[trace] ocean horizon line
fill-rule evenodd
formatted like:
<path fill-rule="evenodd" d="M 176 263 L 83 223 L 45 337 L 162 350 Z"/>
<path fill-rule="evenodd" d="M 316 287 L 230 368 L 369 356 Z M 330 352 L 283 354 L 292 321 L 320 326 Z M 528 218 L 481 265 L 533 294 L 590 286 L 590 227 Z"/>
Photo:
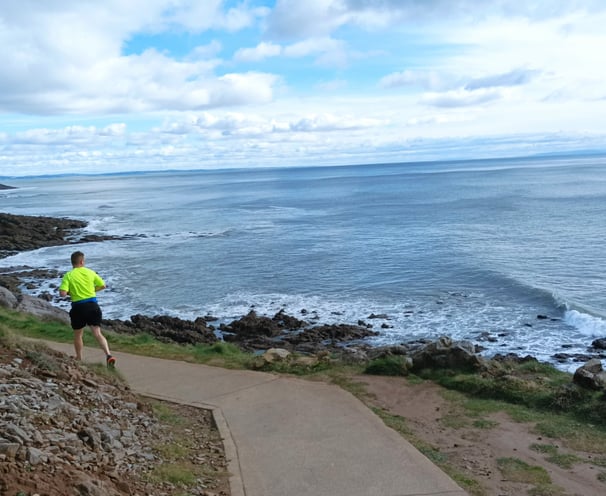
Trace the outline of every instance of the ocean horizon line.
<path fill-rule="evenodd" d="M 353 168 L 375 166 L 391 166 L 435 164 L 441 163 L 446 164 L 489 162 L 500 162 L 516 160 L 538 160 L 552 158 L 561 158 L 559 159 L 586 157 L 606 157 L 606 150 L 572 150 L 565 152 L 547 152 L 535 154 L 477 158 L 435 159 L 389 162 L 375 162 L 348 164 L 286 165 L 270 165 L 205 168 L 204 167 L 187 169 L 181 168 L 152 169 L 140 170 L 127 170 L 107 172 L 76 172 L 49 174 L 20 175 L 0 175 L 0 180 L 29 179 L 43 179 L 77 177 L 109 177 L 124 176 L 173 174 L 186 173 L 200 173 L 207 172 L 211 173 L 283 170 L 305 170 L 322 168 L 327 169 L 333 169 L 349 167 Z"/>

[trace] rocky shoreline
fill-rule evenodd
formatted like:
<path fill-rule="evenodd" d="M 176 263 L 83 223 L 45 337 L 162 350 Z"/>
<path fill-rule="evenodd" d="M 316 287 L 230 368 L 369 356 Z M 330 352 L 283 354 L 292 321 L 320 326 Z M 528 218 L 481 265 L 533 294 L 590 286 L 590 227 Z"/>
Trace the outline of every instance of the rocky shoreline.
<path fill-rule="evenodd" d="M 365 344 L 366 339 L 379 334 L 375 327 L 389 327 L 388 316 L 371 314 L 354 324 L 320 324 L 314 310 L 301 310 L 299 318 L 279 310 L 273 317 L 260 316 L 252 308 L 249 313 L 234 321 L 214 326 L 216 319 L 208 315 L 199 317 L 192 321 L 164 315 L 147 316 L 137 314 L 126 320 L 103 320 L 103 327 L 113 332 L 130 334 L 147 333 L 162 341 L 184 344 L 213 343 L 223 340 L 234 344 L 245 351 L 259 353 L 272 348 L 278 348 L 305 355 L 314 355 L 330 353 L 347 361 L 364 360 L 382 353 L 382 349 Z M 93 235 L 85 231 L 87 223 L 80 220 L 25 216 L 0 213 L 0 257 L 45 246 L 53 246 L 123 238 Z M 31 292 L 36 289 L 37 281 L 57 280 L 60 276 L 56 271 L 29 267 L 14 267 L 0 271 L 0 304 L 21 311 L 68 322 L 67 313 L 55 304 L 59 301 L 57 293 L 41 292 L 35 297 L 23 294 L 20 288 L 24 286 Z M 587 354 L 572 355 L 564 352 L 554 353 L 554 360 L 583 363 L 593 359 L 606 359 L 606 340 L 595 340 L 587 346 Z M 401 348 L 413 349 L 429 341 L 421 341 L 401 344 L 384 348 L 390 350 Z M 497 337 L 478 335 L 478 344 L 474 345 L 475 353 L 482 353 L 481 341 Z M 538 314 L 538 320 L 548 318 Z"/>

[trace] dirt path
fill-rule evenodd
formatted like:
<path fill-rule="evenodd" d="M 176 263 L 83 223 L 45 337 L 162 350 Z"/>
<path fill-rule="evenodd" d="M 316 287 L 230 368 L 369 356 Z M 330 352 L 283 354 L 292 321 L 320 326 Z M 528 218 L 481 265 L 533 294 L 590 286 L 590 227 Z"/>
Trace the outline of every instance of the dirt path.
<path fill-rule="evenodd" d="M 602 469 L 587 462 L 576 463 L 568 470 L 546 461 L 547 455 L 531 449 L 532 444 L 558 445 L 558 453 L 573 454 L 584 460 L 591 460 L 591 455 L 566 449 L 561 443 L 552 439 L 544 439 L 532 432 L 533 425 L 514 422 L 504 413 L 497 413 L 483 418 L 490 427 L 482 428 L 461 420 L 466 417 L 455 411 L 458 407 L 445 399 L 439 386 L 427 382 L 412 384 L 405 378 L 370 376 L 359 376 L 354 379 L 365 385 L 371 404 L 406 419 L 406 424 L 417 438 L 427 443 L 446 456 L 449 463 L 468 476 L 479 482 L 483 489 L 473 494 L 492 496 L 518 496 L 522 495 L 545 496 L 602 496 L 606 494 L 606 484 L 597 478 Z M 532 485 L 506 480 L 497 465 L 499 458 L 516 458 L 530 465 L 543 467 L 549 475 L 552 483 L 549 489 L 534 490 Z"/>

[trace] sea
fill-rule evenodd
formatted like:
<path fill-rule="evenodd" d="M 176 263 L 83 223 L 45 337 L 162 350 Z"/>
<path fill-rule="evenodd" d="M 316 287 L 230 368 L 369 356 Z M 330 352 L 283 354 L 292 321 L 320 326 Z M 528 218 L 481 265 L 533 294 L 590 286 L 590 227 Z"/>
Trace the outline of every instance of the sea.
<path fill-rule="evenodd" d="M 81 176 L 2 177 L 0 181 L 18 189 L 0 191 L 0 211 L 16 214 L 64 217 L 87 220 L 89 233 L 124 237 L 118 240 L 45 248 L 0 259 L 0 268 L 24 266 L 69 271 L 69 255 L 77 248 L 85 252 L 88 265 L 104 278 L 109 288 L 98 295 L 106 318 L 128 319 L 132 314 L 169 315 L 187 319 L 211 315 L 227 323 L 253 310 L 269 317 L 281 310 L 314 323 L 368 323 L 380 334 L 367 342 L 379 346 L 444 336 L 469 340 L 483 347 L 485 356 L 508 353 L 532 356 L 571 371 L 580 365 L 573 360 L 555 360 L 554 354 L 585 354 L 593 339 L 606 337 L 606 155 L 586 155 L 363 165 L 148 172 Z M 56 290 L 58 279 L 37 290 Z"/>

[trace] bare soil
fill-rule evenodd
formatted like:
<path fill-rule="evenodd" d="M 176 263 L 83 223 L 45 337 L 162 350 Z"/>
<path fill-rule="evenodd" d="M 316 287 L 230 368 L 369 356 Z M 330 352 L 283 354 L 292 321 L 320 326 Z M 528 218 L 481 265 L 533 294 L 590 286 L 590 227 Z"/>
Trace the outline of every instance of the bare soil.
<path fill-rule="evenodd" d="M 452 415 L 461 415 L 460 407 L 445 399 L 440 386 L 427 382 L 413 384 L 403 377 L 363 376 L 354 378 L 365 386 L 370 404 L 405 419 L 406 425 L 413 433 L 414 437 L 430 445 L 446 457 L 448 463 L 466 476 L 475 479 L 482 487 L 473 495 L 502 496 L 602 496 L 606 494 L 606 483 L 600 481 L 597 476 L 604 471 L 591 463 L 592 454 L 571 450 L 558 440 L 542 438 L 533 432 L 534 425 L 514 422 L 506 413 L 499 412 L 484 418 L 490 421 L 490 428 L 474 427 L 473 422 L 466 422 L 462 425 L 451 426 L 448 420 Z M 501 458 L 516 458 L 532 466 L 544 467 L 553 482 L 548 488 L 537 489 L 533 485 L 506 480 L 498 467 L 497 462 Z M 540 453 L 529 447 L 534 444 L 558 445 L 558 453 L 576 455 L 583 461 L 576 463 L 568 470 L 547 461 L 548 455 Z"/>

